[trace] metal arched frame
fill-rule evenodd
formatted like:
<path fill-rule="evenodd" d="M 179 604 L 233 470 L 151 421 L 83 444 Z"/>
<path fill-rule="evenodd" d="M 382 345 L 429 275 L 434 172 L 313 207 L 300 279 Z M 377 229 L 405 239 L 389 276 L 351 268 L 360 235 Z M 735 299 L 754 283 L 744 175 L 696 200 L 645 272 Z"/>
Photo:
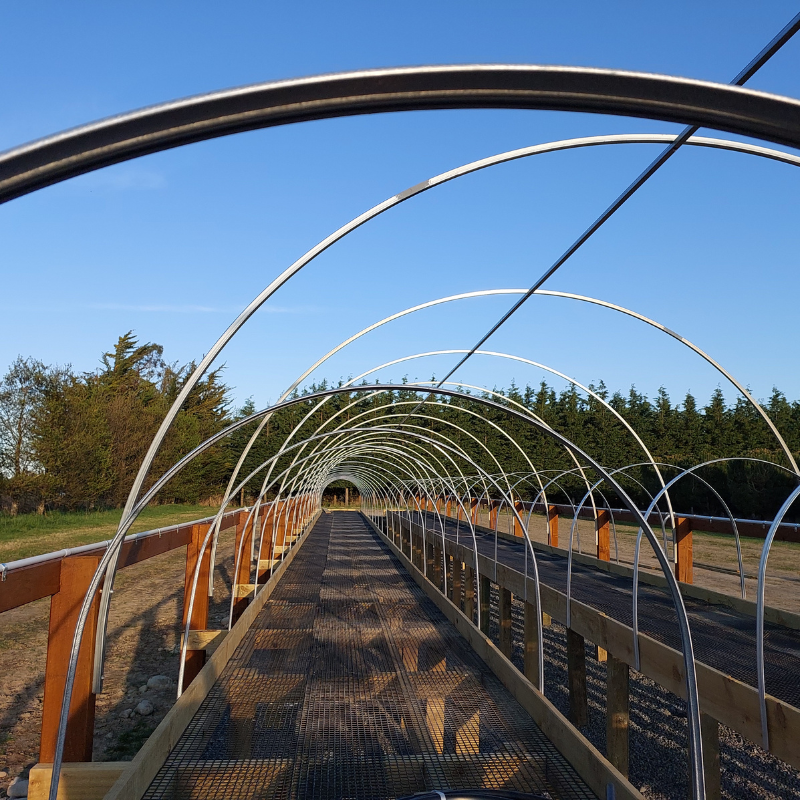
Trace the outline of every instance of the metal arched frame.
<path fill-rule="evenodd" d="M 367 395 L 367 397 L 352 401 L 347 405 L 337 411 L 329 418 L 321 423 L 317 430 L 320 431 L 334 420 L 338 416 L 344 413 L 363 400 L 368 400 L 380 392 L 375 392 Z M 455 428 L 461 433 L 473 439 L 479 447 L 483 447 L 493 460 L 495 456 L 475 437 L 463 427 L 459 426 L 454 423 L 447 421 L 447 424 Z M 362 416 L 370 415 L 385 408 L 394 408 L 395 402 L 391 403 L 393 404 L 370 408 L 358 415 L 349 419 L 346 424 L 350 423 Z M 306 417 L 289 435 L 284 443 L 283 447 L 300 428 L 305 421 L 319 408 L 320 403 L 308 413 Z M 430 419 L 421 415 L 415 415 L 425 419 Z M 425 527 L 423 527 L 423 538 L 425 538 Z M 442 524 L 442 534 L 444 538 L 444 527 Z M 343 388 L 349 385 L 352 381 L 342 387 Z M 435 433 L 444 436 L 439 431 Z M 499 462 L 496 462 L 499 469 L 500 467 Z M 297 452 L 302 453 L 304 448 Z M 403 404 L 400 400 L 396 402 Z M 444 539 L 443 541 L 443 549 L 444 547 Z M 476 551 L 476 559 L 477 557 L 477 549 Z"/>
<path fill-rule="evenodd" d="M 605 70 L 470 65 L 457 67 L 425 67 L 365 72 L 281 82 L 222 92 L 158 106 L 96 123 L 19 148 L 0 157 L 0 202 L 109 164 L 220 135 L 300 121 L 375 112 L 438 108 L 540 108 L 638 115 L 717 128 L 794 146 L 800 145 L 800 103 L 735 87 L 681 79 Z M 121 539 L 155 455 L 178 409 L 227 341 L 268 296 L 254 300 L 210 351 L 187 381 L 164 420 L 140 468 L 123 512 Z M 107 593 L 111 594 L 119 545 L 109 549 Z M 60 769 L 60 756 L 54 764 L 51 793 L 56 795 Z M 703 795 L 702 774 L 696 773 L 692 781 Z M 107 611 L 102 616 L 100 627 L 105 630 Z"/>
<path fill-rule="evenodd" d="M 606 408 L 623 426 L 633 437 L 642 449 L 663 487 L 664 482 L 655 460 L 636 431 L 617 410 L 595 392 L 569 376 L 551 367 L 520 356 L 492 351 L 476 350 L 473 355 L 481 355 L 512 360 L 550 372 L 582 390 Z M 364 372 L 349 381 L 351 385 L 373 373 L 391 366 L 408 361 L 426 357 L 450 354 L 463 354 L 471 351 L 460 349 L 448 349 L 420 353 L 395 359 Z M 666 496 L 674 527 L 674 517 L 668 495 Z M 403 387 L 427 384 L 431 382 L 417 382 L 413 384 L 403 384 Z M 459 395 L 464 398 L 473 400 L 473 396 Z"/>
<path fill-rule="evenodd" d="M 680 592 L 669 565 L 660 547 L 653 546 L 666 579 L 676 609 L 684 652 L 689 710 L 690 749 L 693 781 L 697 778 L 702 786 L 702 746 L 699 735 L 699 710 L 693 650 L 686 612 Z M 189 462 L 206 449 L 232 432 L 265 414 L 309 399 L 340 393 L 342 389 L 332 389 L 295 399 L 249 416 L 237 421 L 218 434 L 211 437 L 176 464 L 149 489 L 135 507 L 137 515 L 156 492 Z M 534 427 L 560 443 L 567 445 L 601 475 L 608 475 L 602 466 L 559 433 L 540 424 L 528 416 L 479 397 L 473 397 L 474 402 L 493 407 Z M 128 529 L 124 528 L 103 556 L 81 611 L 72 650 L 76 654 L 82 637 L 89 605 L 99 585 L 100 576 L 107 566 L 113 554 L 113 545 L 118 546 Z M 642 514 L 624 490 L 612 477 L 608 476 L 609 483 L 640 524 L 652 545 L 657 545 L 657 539 Z M 71 698 L 71 686 L 69 680 L 65 691 L 64 702 L 68 709 Z M 369 386 L 370 392 L 380 388 L 389 391 L 397 391 L 395 385 Z M 456 392 L 442 388 L 435 393 L 454 396 Z M 74 681 L 74 662 L 71 657 L 70 666 Z M 346 391 L 353 392 L 352 386 Z M 519 523 L 524 524 L 520 516 Z"/>
<path fill-rule="evenodd" d="M 789 495 L 776 515 L 765 539 L 759 564 L 756 607 L 756 660 L 763 748 L 769 749 L 768 721 L 766 706 L 766 693 L 764 667 L 764 617 L 766 568 L 770 549 L 778 528 L 789 509 L 800 494 L 800 484 Z M 668 485 L 672 485 L 687 475 L 712 464 L 733 461 L 741 461 L 763 463 L 788 472 L 786 468 L 766 460 L 746 457 L 711 459 L 710 460 L 686 469 L 670 481 Z M 637 533 L 637 556 L 634 566 L 634 616 L 633 620 L 634 630 L 634 653 L 637 666 L 639 662 L 638 637 L 636 633 L 638 626 L 638 549 L 639 538 Z M 655 497 L 651 506 L 655 505 L 661 494 Z M 645 514 L 649 516 L 650 508 Z"/>
<path fill-rule="evenodd" d="M 603 144 L 616 144 L 638 142 L 645 141 L 640 137 L 627 138 L 623 135 L 609 138 L 599 137 L 592 137 L 582 140 L 569 140 L 548 145 L 542 145 L 502 154 L 475 162 L 431 179 L 424 184 L 420 184 L 412 189 L 393 197 L 394 202 L 387 201 L 375 207 L 368 212 L 340 229 L 321 244 L 327 243 L 325 247 L 320 249 L 320 245 L 310 251 L 292 266 L 297 268 L 291 274 L 293 274 L 317 255 L 336 241 L 349 233 L 357 227 L 386 210 L 390 207 L 411 197 L 427 189 L 461 176 L 489 166 L 532 155 L 559 150 Z M 105 639 L 110 597 L 112 593 L 108 592 L 101 597 L 100 610 L 100 624 L 97 630 L 97 641 L 95 650 L 94 691 L 99 693 L 102 689 L 102 664 L 105 653 Z M 703 140 L 702 146 L 723 148 L 758 155 L 796 165 L 800 164 L 800 159 L 778 151 L 719 140 Z M 770 427 L 796 471 L 798 468 L 789 449 L 773 424 L 762 408 L 755 401 L 741 384 L 737 382 L 715 362 L 707 357 L 709 362 L 722 372 L 744 395 L 754 406 Z M 252 444 L 260 433 L 267 420 L 265 418 L 240 456 L 240 460 L 231 478 L 234 481 L 239 469 L 243 463 Z M 664 327 L 634 313 L 630 314 L 639 318 L 670 334 L 704 356 L 701 351 L 686 340 Z M 169 413 L 175 415 L 183 401 L 179 395 Z M 116 568 L 116 561 L 114 561 L 110 573 L 106 579 L 112 584 Z M 190 378 L 187 384 L 200 379 L 201 374 L 196 371 Z M 219 523 L 216 523 L 216 529 L 214 537 L 214 554 L 219 533 Z M 162 424 L 156 438 L 165 436 L 167 428 Z M 130 501 L 132 497 L 138 496 L 140 486 L 131 490 Z M 292 387 L 280 399 L 281 402 L 292 392 Z M 155 455 L 155 449 L 152 453 L 147 452 L 151 462 Z M 123 514 L 123 520 L 129 510 L 127 502 Z M 143 482 L 145 476 L 141 474 L 136 477 Z M 610 304 L 603 304 L 608 307 L 623 310 Z M 302 381 L 302 377 L 292 386 L 296 387 Z M 213 584 L 210 583 L 209 592 L 213 594 Z M 652 143 L 665 141 L 664 140 L 652 139 Z M 578 296 L 572 296 L 576 299 L 589 300 Z M 286 281 L 292 276 L 286 273 Z M 592 504 L 596 514 L 596 508 L 592 499 Z M 0 169 L 2 169 L 2 161 L 0 161 Z M 359 219 L 358 225 L 353 224 Z M 674 519 L 671 514 L 672 521 L 674 526 Z M 229 482 L 228 491 L 231 487 Z M 211 575 L 209 581 L 213 580 Z M 275 287 L 274 292 L 279 287 Z M 669 137 L 665 140 L 669 141 Z M 667 500 L 669 506 L 669 498 Z"/>

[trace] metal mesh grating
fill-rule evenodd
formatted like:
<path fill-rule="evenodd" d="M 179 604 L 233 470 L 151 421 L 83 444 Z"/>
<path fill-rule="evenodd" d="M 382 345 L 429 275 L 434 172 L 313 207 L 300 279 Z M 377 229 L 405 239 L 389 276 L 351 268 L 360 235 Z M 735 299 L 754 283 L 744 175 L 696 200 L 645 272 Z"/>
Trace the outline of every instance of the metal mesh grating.
<path fill-rule="evenodd" d="M 555 798 L 591 798 L 592 794 L 534 723 L 403 570 L 357 513 L 323 515 L 147 792 L 144 798 L 265 798 L 279 800 L 306 798 L 381 800 L 437 788 L 486 788 L 549 793 Z"/>

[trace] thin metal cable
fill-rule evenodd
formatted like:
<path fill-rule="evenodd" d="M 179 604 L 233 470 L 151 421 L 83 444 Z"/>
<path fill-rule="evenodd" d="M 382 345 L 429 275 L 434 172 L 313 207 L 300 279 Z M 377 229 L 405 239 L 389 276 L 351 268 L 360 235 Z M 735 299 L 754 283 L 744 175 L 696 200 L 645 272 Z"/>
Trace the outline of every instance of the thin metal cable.
<path fill-rule="evenodd" d="M 567 249 L 530 288 L 490 329 L 437 384 L 435 388 L 440 388 L 483 345 L 584 243 L 634 194 L 689 138 L 699 130 L 699 126 L 688 126 L 656 158 L 615 200 Z M 800 12 L 736 75 L 730 85 L 741 86 L 749 79 L 800 30 Z M 433 393 L 429 393 L 410 413 L 416 412 Z"/>

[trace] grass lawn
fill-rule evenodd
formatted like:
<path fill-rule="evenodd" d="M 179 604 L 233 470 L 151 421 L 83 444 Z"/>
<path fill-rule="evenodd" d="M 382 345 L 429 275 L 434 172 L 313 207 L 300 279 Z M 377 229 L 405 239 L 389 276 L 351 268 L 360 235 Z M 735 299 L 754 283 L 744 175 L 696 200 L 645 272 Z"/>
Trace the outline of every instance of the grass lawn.
<path fill-rule="evenodd" d="M 115 533 L 122 514 L 121 509 L 108 511 L 86 512 L 51 512 L 46 515 L 30 514 L 14 516 L 0 515 L 0 562 L 5 562 L 66 548 L 110 539 Z M 163 527 L 213 515 L 217 509 L 206 506 L 184 505 L 165 505 L 145 508 L 132 527 L 132 533 Z"/>

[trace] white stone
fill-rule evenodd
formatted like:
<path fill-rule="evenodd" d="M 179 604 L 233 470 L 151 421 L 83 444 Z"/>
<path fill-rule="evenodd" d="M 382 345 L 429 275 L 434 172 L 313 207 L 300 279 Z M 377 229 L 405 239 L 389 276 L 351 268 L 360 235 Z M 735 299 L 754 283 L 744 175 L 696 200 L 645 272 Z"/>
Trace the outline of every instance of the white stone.
<path fill-rule="evenodd" d="M 147 682 L 147 687 L 151 689 L 161 689 L 170 688 L 172 685 L 172 681 L 167 675 L 156 675 L 149 678 Z"/>
<path fill-rule="evenodd" d="M 12 781 L 7 790 L 7 794 L 9 798 L 23 798 L 28 796 L 28 780 L 24 780 L 18 777 Z"/>
<path fill-rule="evenodd" d="M 140 702 L 137 706 L 135 710 L 136 713 L 142 716 L 147 716 L 153 713 L 154 709 L 153 705 L 150 701 L 145 699 Z"/>
<path fill-rule="evenodd" d="M 148 688 L 147 684 L 143 684 L 143 685 L 139 687 L 139 693 L 141 694 L 145 694 L 143 693 L 147 692 Z"/>
<path fill-rule="evenodd" d="M 126 719 L 132 716 L 133 712 L 133 710 L 129 708 L 125 709 L 121 712 L 121 717 L 126 718 Z"/>

